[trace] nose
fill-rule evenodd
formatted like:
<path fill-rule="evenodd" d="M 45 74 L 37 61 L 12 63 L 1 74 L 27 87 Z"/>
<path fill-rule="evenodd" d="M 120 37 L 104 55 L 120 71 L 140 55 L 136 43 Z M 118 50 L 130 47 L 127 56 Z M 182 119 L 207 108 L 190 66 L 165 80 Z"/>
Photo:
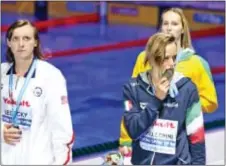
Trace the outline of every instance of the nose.
<path fill-rule="evenodd" d="M 175 63 L 176 64 L 174 59 L 172 58 L 169 59 L 169 64 L 170 68 L 171 68 L 175 67 Z"/>
<path fill-rule="evenodd" d="M 169 24 L 167 27 L 167 32 L 170 33 L 172 29 L 171 25 Z"/>
<path fill-rule="evenodd" d="M 24 42 L 21 38 L 19 41 L 19 47 L 24 47 Z"/>

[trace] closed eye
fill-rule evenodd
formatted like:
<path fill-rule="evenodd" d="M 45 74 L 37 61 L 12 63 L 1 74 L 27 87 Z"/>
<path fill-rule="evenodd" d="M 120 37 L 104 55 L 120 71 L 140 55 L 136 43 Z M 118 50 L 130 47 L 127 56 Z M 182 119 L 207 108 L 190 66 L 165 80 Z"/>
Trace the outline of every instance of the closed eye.
<path fill-rule="evenodd" d="M 176 55 L 174 55 L 173 58 L 174 62 L 176 59 Z"/>
<path fill-rule="evenodd" d="M 169 56 L 167 56 L 163 58 L 165 59 L 163 60 L 168 60 L 172 57 Z M 176 59 L 176 55 L 173 55 L 172 58 L 174 62 Z"/>

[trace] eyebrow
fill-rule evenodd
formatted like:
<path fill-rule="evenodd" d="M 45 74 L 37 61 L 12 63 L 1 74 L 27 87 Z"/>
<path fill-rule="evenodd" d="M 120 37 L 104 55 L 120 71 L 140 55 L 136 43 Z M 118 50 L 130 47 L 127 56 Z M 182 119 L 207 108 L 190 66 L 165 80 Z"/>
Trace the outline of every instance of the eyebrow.
<path fill-rule="evenodd" d="M 166 55 L 165 58 L 167 58 L 171 56 L 172 57 L 176 57 L 178 55 L 177 54 L 173 55 L 172 56 L 170 55 Z"/>
<path fill-rule="evenodd" d="M 166 21 L 163 20 L 162 22 L 168 22 L 166 23 L 171 22 L 178 23 L 180 21 L 176 21 L 174 20 L 170 21 L 164 20 Z"/>
<path fill-rule="evenodd" d="M 29 35 L 21 35 L 23 36 L 18 35 L 14 35 L 11 37 L 33 37 Z"/>

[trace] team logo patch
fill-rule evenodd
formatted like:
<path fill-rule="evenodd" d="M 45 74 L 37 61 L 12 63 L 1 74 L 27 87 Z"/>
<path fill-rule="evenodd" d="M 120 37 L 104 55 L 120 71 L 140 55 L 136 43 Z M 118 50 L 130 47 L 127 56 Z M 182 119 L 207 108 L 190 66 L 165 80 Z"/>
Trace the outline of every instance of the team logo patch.
<path fill-rule="evenodd" d="M 164 103 L 165 108 L 166 107 L 173 108 L 178 108 L 178 106 L 179 106 L 177 102 L 173 102 L 171 103 Z"/>
<path fill-rule="evenodd" d="M 140 106 L 143 111 L 146 107 L 148 103 L 142 102 L 140 102 Z"/>
<path fill-rule="evenodd" d="M 40 97 L 42 94 L 42 89 L 39 87 L 35 87 L 34 92 L 33 90 L 33 94 L 37 97 Z"/>
<path fill-rule="evenodd" d="M 131 110 L 133 106 L 132 107 L 132 102 L 130 100 L 126 100 L 125 102 L 124 100 L 124 106 L 126 111 L 130 111 Z"/>

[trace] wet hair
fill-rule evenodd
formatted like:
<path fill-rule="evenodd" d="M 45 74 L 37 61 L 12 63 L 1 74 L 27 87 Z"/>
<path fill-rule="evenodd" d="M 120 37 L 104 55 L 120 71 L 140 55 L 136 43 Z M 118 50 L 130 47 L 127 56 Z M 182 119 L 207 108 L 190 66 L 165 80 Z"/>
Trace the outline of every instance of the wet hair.
<path fill-rule="evenodd" d="M 25 25 L 30 25 L 34 30 L 34 37 L 37 43 L 37 45 L 38 46 L 34 47 L 33 53 L 35 57 L 39 59 L 43 59 L 43 55 L 41 51 L 41 48 L 39 35 L 38 30 L 30 21 L 26 20 L 18 20 L 12 24 L 11 25 L 8 29 L 6 35 L 6 39 L 10 41 L 11 41 L 11 40 L 14 30 L 20 27 L 27 26 Z M 7 47 L 6 56 L 6 60 L 10 63 L 15 61 L 14 56 L 14 54 L 12 52 L 10 47 L 8 45 Z"/>

